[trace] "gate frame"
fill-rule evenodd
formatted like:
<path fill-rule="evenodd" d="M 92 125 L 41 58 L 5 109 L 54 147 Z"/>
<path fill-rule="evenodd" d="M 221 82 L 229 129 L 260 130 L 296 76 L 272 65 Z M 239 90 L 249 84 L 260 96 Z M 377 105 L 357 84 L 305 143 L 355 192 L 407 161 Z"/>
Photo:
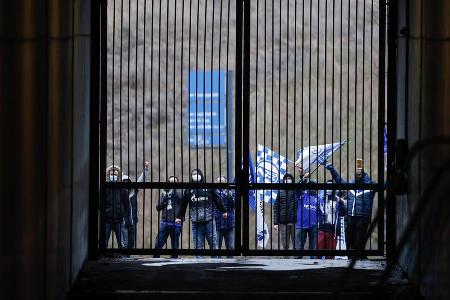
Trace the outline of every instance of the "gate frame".
<path fill-rule="evenodd" d="M 235 221 L 235 246 L 234 251 L 201 249 L 180 249 L 175 252 L 180 255 L 218 255 L 251 256 L 352 256 L 361 254 L 358 250 L 281 250 L 249 249 L 249 206 L 243 204 L 248 203 L 249 190 L 258 189 L 307 189 L 312 190 L 335 189 L 349 190 L 356 189 L 371 189 L 378 192 L 378 205 L 386 214 L 389 230 L 395 230 L 395 223 L 390 225 L 396 217 L 390 203 L 385 211 L 384 156 L 382 147 L 378 146 L 378 184 L 333 184 L 319 183 L 306 185 L 297 183 L 292 184 L 278 183 L 250 183 L 246 180 L 249 176 L 249 152 L 250 122 L 248 117 L 250 113 L 250 0 L 236 0 L 236 30 L 235 111 L 235 167 L 236 183 L 186 183 L 152 182 L 108 183 L 102 180 L 106 171 L 107 95 L 107 0 L 93 0 L 91 4 L 91 77 L 90 153 L 90 182 L 88 259 L 99 258 L 98 240 L 99 236 L 99 202 L 107 187 L 145 189 L 178 188 L 234 189 L 236 193 Z M 387 50 L 395 52 L 395 28 L 389 28 L 391 24 L 395 27 L 397 15 L 390 10 L 389 15 L 390 24 L 386 24 L 386 9 L 397 1 L 380 0 L 379 43 L 379 74 L 385 74 L 386 52 L 386 30 L 389 31 L 389 46 Z M 378 145 L 384 145 L 386 75 L 379 81 L 378 106 Z M 393 170 L 395 131 L 395 114 L 388 112 L 388 146 L 387 169 L 388 179 Z M 364 250 L 362 254 L 371 256 L 385 256 L 384 218 L 378 224 L 378 250 Z M 156 253 L 155 249 L 143 248 L 129 249 L 107 249 L 105 253 L 117 253 L 139 255 L 152 255 Z M 395 108 L 395 97 L 392 93 L 395 82 L 388 82 L 388 110 Z M 397 59 L 396 55 L 389 55 L 388 78 L 395 78 L 395 67 Z M 395 232 L 387 232 L 387 242 L 395 243 Z M 175 253 L 170 249 L 157 250 L 157 254 L 166 255 Z M 387 250 L 396 245 L 387 245 Z"/>

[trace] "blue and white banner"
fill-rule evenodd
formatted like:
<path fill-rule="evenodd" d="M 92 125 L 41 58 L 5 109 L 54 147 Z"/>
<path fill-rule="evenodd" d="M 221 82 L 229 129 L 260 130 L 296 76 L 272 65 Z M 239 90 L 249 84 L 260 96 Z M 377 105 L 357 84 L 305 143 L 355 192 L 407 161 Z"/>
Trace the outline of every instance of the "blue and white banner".
<path fill-rule="evenodd" d="M 257 154 L 256 177 L 257 183 L 279 183 L 286 173 L 288 159 L 278 153 L 271 150 L 261 145 L 258 145 Z M 257 190 L 256 193 L 257 215 L 256 221 L 258 245 L 260 247 L 265 247 L 268 241 L 269 236 L 268 227 L 264 220 L 264 203 L 273 204 L 276 200 L 278 192 L 277 190 Z"/>
<path fill-rule="evenodd" d="M 321 160 L 326 160 L 330 158 L 334 152 L 340 148 L 340 147 L 346 143 L 346 141 L 341 141 L 343 142 L 333 143 L 322 145 L 305 147 L 297 152 L 297 159 L 295 163 L 296 166 L 301 166 L 305 173 L 313 171 L 317 168 L 318 164 Z"/>
<path fill-rule="evenodd" d="M 255 175 L 255 171 L 252 159 L 250 153 L 249 155 L 249 183 L 255 183 L 256 181 Z M 256 191 L 254 190 L 249 190 L 249 205 L 252 210 L 256 212 Z"/>

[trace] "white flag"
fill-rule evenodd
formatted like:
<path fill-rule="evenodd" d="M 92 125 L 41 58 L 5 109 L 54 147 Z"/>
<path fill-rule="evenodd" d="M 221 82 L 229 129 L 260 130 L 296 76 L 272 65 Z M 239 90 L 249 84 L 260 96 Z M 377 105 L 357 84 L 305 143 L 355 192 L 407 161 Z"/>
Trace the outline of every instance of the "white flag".
<path fill-rule="evenodd" d="M 343 145 L 344 145 L 346 141 L 343 142 L 314 146 L 305 147 L 297 152 L 297 159 L 295 163 L 296 166 L 301 166 L 305 172 L 312 172 L 309 170 L 315 170 L 314 166 L 318 167 L 317 166 L 319 158 L 325 160 L 329 159 L 335 151 L 339 149 Z"/>

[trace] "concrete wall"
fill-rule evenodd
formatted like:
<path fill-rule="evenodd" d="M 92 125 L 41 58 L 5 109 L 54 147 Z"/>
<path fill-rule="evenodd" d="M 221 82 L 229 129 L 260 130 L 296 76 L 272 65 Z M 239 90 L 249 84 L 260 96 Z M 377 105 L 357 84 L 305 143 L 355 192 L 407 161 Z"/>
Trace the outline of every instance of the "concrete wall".
<path fill-rule="evenodd" d="M 419 140 L 435 137 L 450 137 L 450 20 L 448 16 L 450 9 L 450 2 L 445 0 L 426 1 L 422 0 L 399 0 L 398 63 L 398 97 L 397 138 L 407 138 L 410 147 Z M 438 168 L 450 158 L 450 146 L 431 146 L 415 159 L 411 169 L 409 191 L 407 197 L 398 197 L 396 206 L 398 237 L 402 234 L 419 199 L 429 185 L 434 183 L 433 194 L 423 197 L 429 207 L 421 212 L 421 219 L 402 254 L 400 263 L 414 281 L 419 282 L 423 295 L 430 299 L 448 299 L 450 295 L 450 244 L 449 191 L 450 173 L 446 174 L 440 178 L 440 183 L 430 180 Z M 404 34 L 399 33 L 405 27 Z"/>
<path fill-rule="evenodd" d="M 87 257 L 89 181 L 89 114 L 90 100 L 89 96 L 90 28 L 90 1 L 85 0 L 61 1 L 54 0 L 40 1 L 13 0 L 0 3 L 0 36 L 1 40 L 0 57 L 0 113 L 1 167 L 0 248 L 0 299 L 63 299 Z"/>

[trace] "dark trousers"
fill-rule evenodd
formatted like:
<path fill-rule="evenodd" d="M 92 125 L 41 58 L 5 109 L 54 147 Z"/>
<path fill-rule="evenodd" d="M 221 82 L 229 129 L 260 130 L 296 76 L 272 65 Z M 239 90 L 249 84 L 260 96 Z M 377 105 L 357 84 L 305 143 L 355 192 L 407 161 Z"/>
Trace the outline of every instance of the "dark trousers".
<path fill-rule="evenodd" d="M 297 224 L 293 223 L 288 223 L 290 224 L 279 224 L 279 230 L 280 234 L 281 244 L 283 250 L 288 250 L 290 246 L 291 241 L 293 245 L 296 244 L 296 236 L 295 231 L 296 233 L 295 225 Z"/>
<path fill-rule="evenodd" d="M 303 250 L 306 242 L 306 238 L 309 237 L 309 250 L 315 250 L 317 245 L 318 228 L 315 225 L 309 228 L 305 228 L 297 229 L 296 238 L 296 249 L 299 250 Z M 311 258 L 316 258 L 313 256 L 311 256 Z"/>
<path fill-rule="evenodd" d="M 217 229 L 218 247 L 219 250 L 223 249 L 222 248 L 222 242 L 226 243 L 225 244 L 226 250 L 234 250 L 234 243 L 235 237 L 234 228 L 223 228 L 221 229 Z M 234 256 L 227 256 L 228 258 L 232 258 Z"/>
<path fill-rule="evenodd" d="M 356 249 L 362 245 L 364 250 L 365 245 L 364 243 L 364 239 L 370 224 L 370 218 L 362 216 L 348 216 L 347 221 L 346 231 L 347 245 L 347 249 Z"/>
<path fill-rule="evenodd" d="M 181 231 L 181 226 L 177 226 L 163 222 L 160 225 L 158 234 L 156 238 L 155 245 L 155 249 L 162 249 L 166 243 L 167 239 L 170 235 L 171 241 L 171 245 L 173 250 L 177 250 L 179 247 L 179 242 Z M 174 258 L 178 257 L 177 253 L 170 256 Z M 154 257 L 159 257 L 159 254 L 155 254 Z"/>
<path fill-rule="evenodd" d="M 127 229 L 128 241 L 128 249 L 134 249 L 136 244 L 136 230 L 137 226 L 135 222 L 134 224 L 129 224 Z"/>

